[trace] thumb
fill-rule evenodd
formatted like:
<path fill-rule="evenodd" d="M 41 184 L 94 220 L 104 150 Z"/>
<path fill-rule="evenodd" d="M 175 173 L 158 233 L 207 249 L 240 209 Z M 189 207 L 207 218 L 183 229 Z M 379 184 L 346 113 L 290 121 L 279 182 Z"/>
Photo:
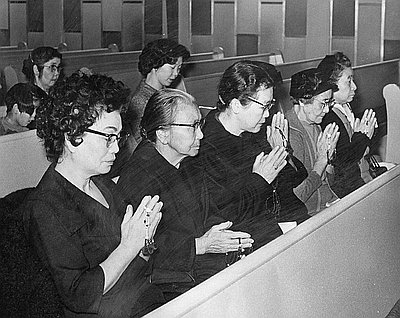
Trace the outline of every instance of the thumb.
<path fill-rule="evenodd" d="M 260 164 L 262 157 L 263 159 L 264 153 L 265 152 L 261 152 L 255 159 L 253 166 Z"/>
<path fill-rule="evenodd" d="M 123 219 L 122 223 L 124 224 L 128 222 L 129 220 L 133 215 L 133 209 L 132 205 L 129 204 L 126 209 L 126 212 L 123 218 Z"/>
<path fill-rule="evenodd" d="M 228 221 L 221 223 L 213 226 L 212 229 L 215 230 L 224 230 L 229 229 L 232 225 L 233 223 L 231 221 Z"/>
<path fill-rule="evenodd" d="M 267 138 L 270 138 L 271 134 L 271 126 L 267 126 L 266 129 L 266 134 Z"/>

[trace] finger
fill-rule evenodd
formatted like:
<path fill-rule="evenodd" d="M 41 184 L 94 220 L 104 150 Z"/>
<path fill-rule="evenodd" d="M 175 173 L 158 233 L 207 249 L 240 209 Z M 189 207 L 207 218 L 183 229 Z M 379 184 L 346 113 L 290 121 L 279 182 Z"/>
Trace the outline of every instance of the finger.
<path fill-rule="evenodd" d="M 254 163 L 254 165 L 259 165 L 261 162 L 264 156 L 264 152 L 261 152 L 260 154 L 256 156 Z"/>
<path fill-rule="evenodd" d="M 248 233 L 239 231 L 231 231 L 233 232 L 226 233 L 230 239 L 243 239 L 247 238 L 246 239 L 251 237 L 252 236 Z"/>
<path fill-rule="evenodd" d="M 153 238 L 155 234 L 157 228 L 162 217 L 162 213 L 160 212 L 159 212 L 155 214 L 155 218 L 152 221 L 149 227 L 150 238 Z"/>
<path fill-rule="evenodd" d="M 267 139 L 271 138 L 270 137 L 272 132 L 271 127 L 272 126 L 268 126 L 266 127 L 266 131 Z"/>
<path fill-rule="evenodd" d="M 233 223 L 231 221 L 227 221 L 213 226 L 212 227 L 211 229 L 213 230 L 217 230 L 221 231 L 222 230 L 229 229 L 232 225 Z"/>
<path fill-rule="evenodd" d="M 151 199 L 151 196 L 144 196 L 142 200 L 138 207 L 137 208 L 133 216 L 134 219 L 137 220 L 142 218 L 146 215 L 145 208 L 147 204 Z"/>
<path fill-rule="evenodd" d="M 132 205 L 129 204 L 126 209 L 126 212 L 123 218 L 122 224 L 126 224 L 131 218 L 133 215 L 133 209 Z"/>
<path fill-rule="evenodd" d="M 286 138 L 288 138 L 288 129 L 289 129 L 288 125 L 288 121 L 285 117 L 284 120 L 283 127 L 283 131 L 284 133 Z"/>
<path fill-rule="evenodd" d="M 277 174 L 278 173 L 286 166 L 287 162 L 286 160 L 283 160 L 278 166 L 276 170 Z"/>
<path fill-rule="evenodd" d="M 152 197 L 150 201 L 146 204 L 146 208 L 151 210 L 153 210 L 153 209 L 159 200 L 159 196 L 157 195 L 156 195 Z M 150 213 L 152 212 L 150 211 L 149 211 Z"/>

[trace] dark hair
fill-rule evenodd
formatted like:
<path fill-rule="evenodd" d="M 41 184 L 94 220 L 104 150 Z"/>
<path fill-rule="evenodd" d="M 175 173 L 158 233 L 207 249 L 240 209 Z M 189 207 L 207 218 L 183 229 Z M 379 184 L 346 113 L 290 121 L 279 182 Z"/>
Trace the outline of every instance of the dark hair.
<path fill-rule="evenodd" d="M 274 81 L 264 68 L 254 64 L 252 61 L 243 60 L 235 63 L 226 69 L 222 76 L 218 86 L 218 91 L 219 99 L 217 106 L 220 111 L 224 111 L 228 106 L 231 101 L 235 98 L 239 100 L 243 105 L 247 105 L 250 101 L 245 96 L 254 96 L 260 88 L 266 88 L 273 87 Z"/>
<path fill-rule="evenodd" d="M 328 90 L 337 91 L 337 85 L 333 83 L 328 74 L 322 72 L 317 68 L 311 68 L 309 69 L 303 70 L 292 75 L 291 80 L 290 93 L 291 99 L 297 103 L 300 100 L 305 103 L 312 103 L 313 97 L 322 93 Z"/>
<path fill-rule="evenodd" d="M 319 63 L 318 68 L 321 72 L 328 74 L 336 84 L 341 75 L 344 69 L 349 68 L 352 66 L 350 59 L 342 52 L 337 52 L 332 55 L 326 55 L 323 60 Z"/>
<path fill-rule="evenodd" d="M 142 137 L 152 142 L 156 142 L 156 131 L 166 127 L 173 122 L 177 107 L 182 104 L 186 105 L 195 104 L 195 98 L 187 93 L 176 89 L 166 88 L 158 91 L 153 94 L 146 105 L 140 125 L 140 130 Z"/>
<path fill-rule="evenodd" d="M 145 77 L 154 68 L 156 69 L 161 67 L 165 64 L 175 64 L 180 56 L 184 60 L 189 58 L 190 54 L 186 47 L 172 40 L 168 39 L 158 39 L 147 44 L 142 51 L 139 57 L 138 69 L 141 74 Z"/>
<path fill-rule="evenodd" d="M 39 71 L 41 77 L 45 63 L 54 58 L 58 58 L 62 61 L 62 54 L 52 47 L 43 46 L 45 47 L 39 47 L 35 49 L 29 54 L 28 58 L 23 61 L 22 72 L 31 83 L 34 83 L 35 76 L 34 75 L 33 66 L 36 65 Z"/>
<path fill-rule="evenodd" d="M 14 105 L 17 104 L 18 108 L 20 112 L 25 112 L 30 115 L 32 115 L 35 108 L 34 103 L 34 99 L 41 99 L 41 89 L 38 87 L 29 83 L 17 83 L 8 90 L 5 97 L 5 101 L 7 108 L 7 113 L 11 111 Z"/>
<path fill-rule="evenodd" d="M 37 135 L 43 140 L 48 160 L 52 162 L 57 162 L 63 153 L 65 142 L 65 135 L 75 147 L 83 141 L 82 136 L 85 130 L 96 122 L 104 112 L 110 113 L 114 111 L 123 111 L 128 101 L 129 89 L 125 87 L 123 83 L 119 81 L 115 81 L 110 77 L 98 74 L 88 75 L 76 72 L 70 76 L 56 83 L 52 92 L 51 97 L 46 100 L 41 107 L 38 108 L 36 117 L 37 123 Z"/>

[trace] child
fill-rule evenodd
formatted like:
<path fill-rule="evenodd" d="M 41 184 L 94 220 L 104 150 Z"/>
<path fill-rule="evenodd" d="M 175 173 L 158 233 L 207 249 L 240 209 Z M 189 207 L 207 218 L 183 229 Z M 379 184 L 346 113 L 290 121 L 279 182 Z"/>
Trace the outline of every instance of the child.
<path fill-rule="evenodd" d="M 17 83 L 9 89 L 6 95 L 5 100 L 7 108 L 7 115 L 0 119 L 0 135 L 4 135 L 8 134 L 22 132 L 30 129 L 26 127 L 34 118 L 36 113 L 36 109 L 40 102 L 40 100 L 36 87 L 28 83 Z"/>

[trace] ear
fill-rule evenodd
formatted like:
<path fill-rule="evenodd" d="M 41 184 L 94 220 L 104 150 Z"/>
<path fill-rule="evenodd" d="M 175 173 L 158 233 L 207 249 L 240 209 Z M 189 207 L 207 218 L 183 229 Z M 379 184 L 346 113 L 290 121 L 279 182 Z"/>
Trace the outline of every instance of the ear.
<path fill-rule="evenodd" d="M 240 113 L 240 112 L 243 108 L 243 107 L 239 100 L 235 98 L 231 100 L 230 104 L 231 110 L 232 108 L 233 113 L 238 114 L 236 113 Z"/>
<path fill-rule="evenodd" d="M 166 145 L 167 145 L 169 141 L 170 131 L 167 129 L 158 129 L 156 132 L 157 139 L 158 139 L 161 144 Z"/>
<path fill-rule="evenodd" d="M 65 133 L 64 135 L 65 141 L 65 145 L 69 152 L 74 153 L 79 145 L 83 142 L 83 140 L 82 138 L 78 138 L 74 140 L 70 139 Z"/>
<path fill-rule="evenodd" d="M 20 111 L 17 104 L 14 104 L 12 108 L 12 113 L 16 115 L 17 115 L 21 112 Z"/>
<path fill-rule="evenodd" d="M 35 76 L 39 77 L 39 75 L 40 73 L 38 68 L 37 65 L 33 65 L 33 71 Z"/>

